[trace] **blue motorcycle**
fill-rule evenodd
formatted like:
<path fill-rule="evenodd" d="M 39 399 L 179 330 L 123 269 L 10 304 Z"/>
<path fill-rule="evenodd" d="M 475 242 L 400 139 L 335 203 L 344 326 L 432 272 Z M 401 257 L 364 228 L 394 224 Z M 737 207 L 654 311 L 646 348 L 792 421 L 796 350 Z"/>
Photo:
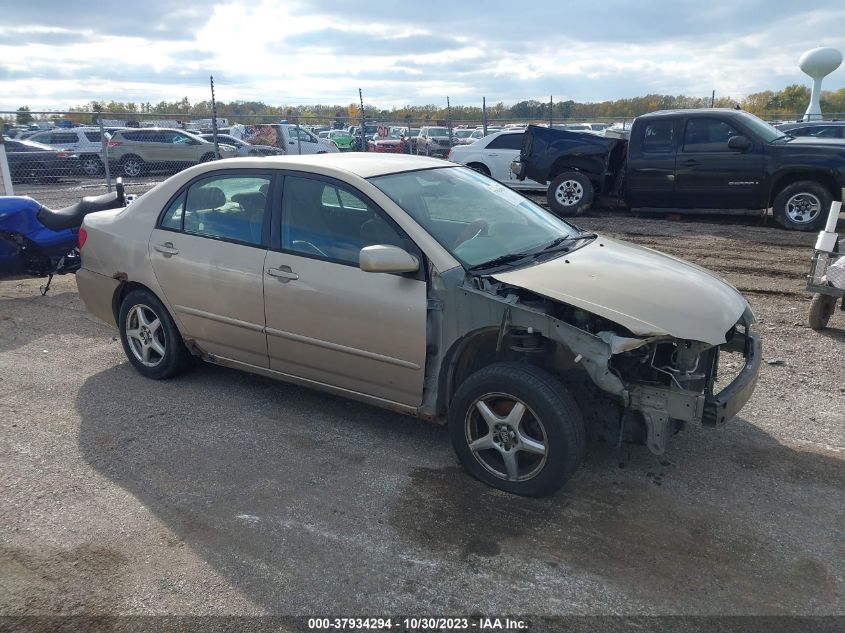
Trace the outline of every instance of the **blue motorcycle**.
<path fill-rule="evenodd" d="M 0 276 L 24 274 L 35 277 L 48 277 L 47 285 L 41 288 L 42 296 L 48 292 L 54 275 L 59 275 L 76 272 L 80 266 L 80 254 L 78 246 L 79 229 L 85 216 L 93 212 L 124 207 L 127 202 L 122 182 L 119 178 L 116 185 L 116 191 L 99 196 L 84 197 L 78 202 L 63 209 L 53 210 L 26 196 L 0 196 Z"/>

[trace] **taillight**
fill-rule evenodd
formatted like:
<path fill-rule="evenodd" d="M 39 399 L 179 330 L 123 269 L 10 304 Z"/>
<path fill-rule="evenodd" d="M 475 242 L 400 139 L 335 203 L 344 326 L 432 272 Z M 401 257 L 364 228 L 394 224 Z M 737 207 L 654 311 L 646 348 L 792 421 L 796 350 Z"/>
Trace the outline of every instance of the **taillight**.
<path fill-rule="evenodd" d="M 451 148 L 447 154 L 446 159 L 449 160 L 451 158 L 452 150 Z"/>
<path fill-rule="evenodd" d="M 107 147 L 112 148 L 118 147 L 123 144 L 122 143 L 121 141 L 111 140 L 107 142 Z"/>
<path fill-rule="evenodd" d="M 80 227 L 78 234 L 78 246 L 81 250 L 87 239 L 87 231 L 84 227 Z"/>

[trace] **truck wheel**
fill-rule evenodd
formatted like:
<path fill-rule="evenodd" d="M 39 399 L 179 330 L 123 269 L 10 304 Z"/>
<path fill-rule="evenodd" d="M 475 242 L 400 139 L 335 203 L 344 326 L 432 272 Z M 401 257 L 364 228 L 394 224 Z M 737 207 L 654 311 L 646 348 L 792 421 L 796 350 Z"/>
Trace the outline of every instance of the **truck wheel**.
<path fill-rule="evenodd" d="M 821 330 L 826 327 L 835 310 L 837 297 L 820 294 L 815 294 L 811 303 L 809 315 L 809 326 L 815 330 Z"/>
<path fill-rule="evenodd" d="M 775 198 L 773 208 L 774 217 L 777 223 L 788 229 L 804 231 L 816 231 L 825 223 L 832 201 L 832 197 L 829 191 L 819 183 L 814 181 L 798 181 L 784 188 Z"/>
<path fill-rule="evenodd" d="M 549 495 L 561 487 L 574 473 L 585 452 L 585 428 L 579 409 L 566 388 L 549 373 L 533 365 L 514 363 L 497 363 L 482 369 L 469 377 L 459 388 L 450 405 L 448 415 L 449 432 L 455 452 L 466 470 L 484 483 L 511 493 L 537 497 Z"/>
<path fill-rule="evenodd" d="M 593 201 L 594 195 L 593 185 L 587 176 L 579 172 L 569 170 L 558 175 L 552 180 L 547 193 L 547 200 L 552 211 L 561 216 L 575 216 L 580 215 L 590 207 Z"/>

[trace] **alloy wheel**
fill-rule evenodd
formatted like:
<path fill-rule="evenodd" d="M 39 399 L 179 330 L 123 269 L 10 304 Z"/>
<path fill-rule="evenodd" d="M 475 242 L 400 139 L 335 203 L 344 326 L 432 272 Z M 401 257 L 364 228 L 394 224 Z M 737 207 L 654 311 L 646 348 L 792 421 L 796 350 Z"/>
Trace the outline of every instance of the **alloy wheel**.
<path fill-rule="evenodd" d="M 130 349 L 137 360 L 147 367 L 155 367 L 163 361 L 166 353 L 166 344 L 165 333 L 160 318 L 148 305 L 137 304 L 130 309 L 127 315 L 125 332 Z"/>
<path fill-rule="evenodd" d="M 488 393 L 477 398 L 467 412 L 464 425 L 467 444 L 476 460 L 488 471 L 496 477 L 508 481 L 528 481 L 543 470 L 548 456 L 548 438 L 542 422 L 526 404 L 516 397 L 503 393 Z"/>

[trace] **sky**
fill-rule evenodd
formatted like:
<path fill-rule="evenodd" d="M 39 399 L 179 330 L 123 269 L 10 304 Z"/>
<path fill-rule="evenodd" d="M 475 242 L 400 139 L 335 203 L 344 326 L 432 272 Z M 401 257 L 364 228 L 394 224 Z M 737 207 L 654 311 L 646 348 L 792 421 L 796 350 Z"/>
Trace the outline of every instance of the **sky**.
<path fill-rule="evenodd" d="M 801 53 L 819 45 L 845 50 L 845 0 L 708 0 L 565 2 L 561 0 L 508 1 L 490 0 L 353 0 L 255 0 L 220 2 L 209 0 L 0 0 L 0 111 L 27 105 L 34 110 L 67 108 L 94 100 L 148 102 L 209 99 L 208 75 L 214 75 L 218 100 L 259 100 L 271 105 L 353 103 L 362 88 L 366 104 L 382 108 L 435 104 L 479 105 L 484 95 L 489 103 L 512 103 L 526 99 L 596 101 L 638 96 L 650 93 L 730 96 L 738 100 L 750 93 L 811 81 L 797 67 Z M 845 88 L 845 68 L 841 67 L 824 80 L 824 89 Z"/>

